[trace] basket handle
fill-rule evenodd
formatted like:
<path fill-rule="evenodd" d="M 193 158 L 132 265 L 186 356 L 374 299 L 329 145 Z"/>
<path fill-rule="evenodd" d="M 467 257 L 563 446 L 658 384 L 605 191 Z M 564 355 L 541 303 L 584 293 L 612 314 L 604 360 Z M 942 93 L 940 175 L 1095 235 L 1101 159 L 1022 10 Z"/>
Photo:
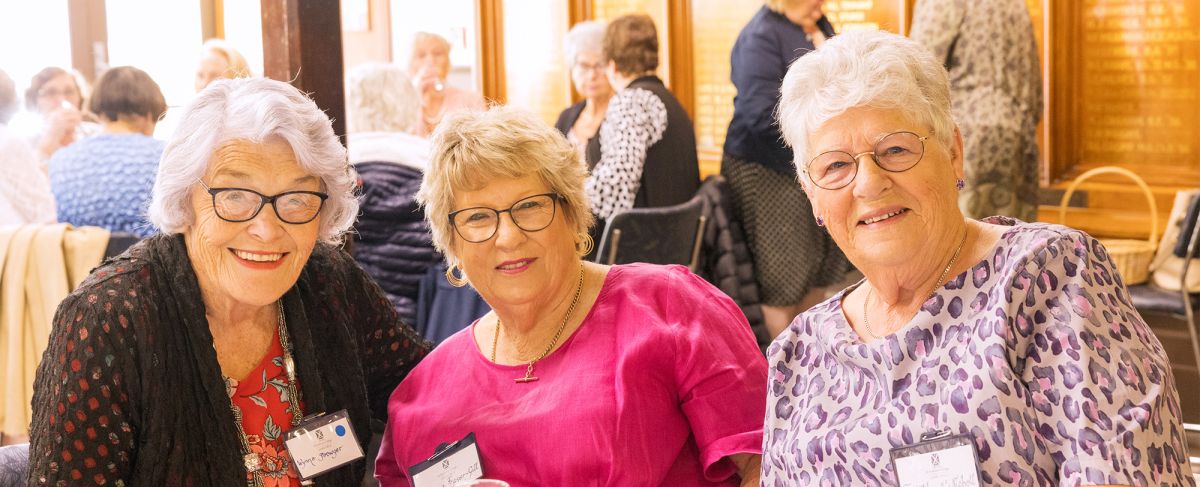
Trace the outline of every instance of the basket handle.
<path fill-rule="evenodd" d="M 1152 192 L 1146 183 L 1135 173 L 1127 169 L 1115 166 L 1102 166 L 1087 171 L 1081 174 L 1072 181 L 1063 195 L 1059 207 L 1059 224 L 1066 225 L 1066 210 L 1068 202 L 1080 183 L 1094 176 L 1101 174 L 1117 174 L 1125 176 L 1133 180 L 1142 190 L 1148 201 L 1151 214 L 1151 232 L 1148 240 L 1151 246 L 1157 246 L 1158 222 L 1158 214 L 1156 202 Z"/>

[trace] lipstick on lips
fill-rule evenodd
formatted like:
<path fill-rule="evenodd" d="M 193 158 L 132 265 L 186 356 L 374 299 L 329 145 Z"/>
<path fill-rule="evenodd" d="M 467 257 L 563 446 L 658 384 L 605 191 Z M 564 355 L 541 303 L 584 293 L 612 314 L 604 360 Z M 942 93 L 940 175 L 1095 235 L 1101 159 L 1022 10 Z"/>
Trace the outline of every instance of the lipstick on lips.
<path fill-rule="evenodd" d="M 284 258 L 289 254 L 285 252 L 271 252 L 251 251 L 233 248 L 229 249 L 239 263 L 247 267 L 254 269 L 268 270 L 277 268 L 283 264 Z"/>
<path fill-rule="evenodd" d="M 495 269 L 503 273 L 512 275 L 513 274 L 518 274 L 528 269 L 532 263 L 536 261 L 536 258 L 525 258 L 521 259 L 511 260 L 503 262 L 496 266 Z"/>

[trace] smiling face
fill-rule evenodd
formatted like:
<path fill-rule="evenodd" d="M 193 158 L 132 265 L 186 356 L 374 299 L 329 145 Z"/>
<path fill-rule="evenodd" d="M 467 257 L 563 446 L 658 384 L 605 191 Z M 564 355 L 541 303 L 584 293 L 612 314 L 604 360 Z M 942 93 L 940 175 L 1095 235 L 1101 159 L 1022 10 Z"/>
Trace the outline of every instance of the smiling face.
<path fill-rule="evenodd" d="M 834 190 L 820 189 L 805 177 L 804 185 L 815 215 L 824 219 L 830 235 L 855 265 L 899 265 L 921 256 L 934 240 L 948 237 L 963 217 L 957 205 L 956 179 L 962 177 L 961 138 L 954 136 L 955 148 L 946 147 L 930 132 L 930 128 L 910 121 L 900 111 L 865 108 L 853 108 L 824 124 L 809 136 L 811 151 L 804 159 L 807 163 L 813 156 L 830 150 L 858 154 L 876 149 L 876 143 L 889 134 L 906 131 L 929 137 L 924 143 L 924 155 L 916 165 L 906 171 L 898 173 L 883 171 L 868 154 L 860 157 L 857 175 L 847 186 Z"/>
<path fill-rule="evenodd" d="M 561 202 L 557 202 L 552 222 L 540 231 L 528 232 L 517 227 L 507 212 L 500 216 L 498 229 L 492 238 L 478 243 L 465 242 L 456 232 L 453 237 L 452 248 L 471 284 L 492 307 L 507 306 L 542 305 L 548 310 L 563 292 L 570 292 L 579 267 L 579 258 L 575 251 L 575 237 Z M 481 206 L 505 211 L 518 201 L 528 197 L 552 191 L 536 174 L 516 179 L 497 178 L 478 190 L 459 191 L 455 194 L 453 211 Z"/>
<path fill-rule="evenodd" d="M 206 300 L 215 299 L 250 306 L 265 306 L 277 300 L 296 282 L 316 243 L 321 215 L 308 223 L 296 225 L 281 222 L 269 203 L 250 221 L 236 223 L 225 221 L 216 215 L 210 194 L 198 182 L 192 192 L 191 202 L 195 217 L 194 222 L 183 232 L 191 260 Z M 321 181 L 300 168 L 289 145 L 281 140 L 258 144 L 237 140 L 223 145 L 216 151 L 202 179 L 209 188 L 245 188 L 268 196 L 290 191 L 321 191 Z"/>

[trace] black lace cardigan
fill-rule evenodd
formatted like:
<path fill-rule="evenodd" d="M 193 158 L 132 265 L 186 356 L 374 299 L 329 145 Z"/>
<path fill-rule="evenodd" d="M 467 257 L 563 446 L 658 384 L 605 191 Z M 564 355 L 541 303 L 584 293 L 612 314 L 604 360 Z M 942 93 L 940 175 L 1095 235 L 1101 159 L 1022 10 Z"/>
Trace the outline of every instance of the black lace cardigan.
<path fill-rule="evenodd" d="M 246 486 L 239 434 L 234 423 L 195 275 L 181 235 L 151 237 L 98 268 L 58 307 L 49 343 L 38 370 L 33 401 L 29 485 L 49 485 Z M 364 452 L 370 436 L 370 418 L 386 419 L 387 396 L 430 347 L 397 318 L 395 310 L 376 284 L 343 251 L 318 243 L 296 284 L 282 298 L 297 363 L 298 382 L 307 414 L 347 409 Z M 366 465 L 361 460 L 316 478 L 316 485 L 335 486 L 359 485 Z"/>

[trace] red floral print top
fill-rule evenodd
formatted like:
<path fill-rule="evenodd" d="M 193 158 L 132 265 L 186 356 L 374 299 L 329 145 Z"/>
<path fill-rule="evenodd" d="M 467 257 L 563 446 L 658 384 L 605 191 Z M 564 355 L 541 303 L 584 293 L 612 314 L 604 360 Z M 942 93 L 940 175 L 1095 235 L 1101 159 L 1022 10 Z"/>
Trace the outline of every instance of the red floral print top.
<path fill-rule="evenodd" d="M 261 476 L 265 487 L 299 487 L 301 482 L 284 444 L 285 434 L 291 428 L 293 416 L 287 409 L 295 398 L 290 397 L 288 386 L 288 377 L 284 368 L 284 355 L 277 330 L 272 339 L 270 348 L 259 365 L 240 381 L 225 377 L 232 404 L 242 412 L 242 427 L 252 452 L 259 455 Z M 252 473 L 247 472 L 248 480 Z"/>

